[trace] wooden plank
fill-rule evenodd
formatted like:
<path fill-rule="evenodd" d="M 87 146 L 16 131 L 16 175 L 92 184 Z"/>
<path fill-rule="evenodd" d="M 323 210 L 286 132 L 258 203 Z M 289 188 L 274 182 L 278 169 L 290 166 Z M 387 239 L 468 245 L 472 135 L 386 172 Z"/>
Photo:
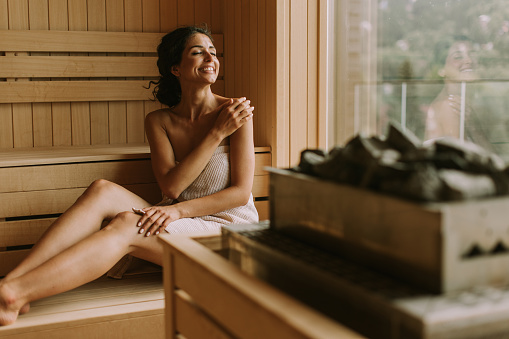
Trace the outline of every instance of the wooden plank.
<path fill-rule="evenodd" d="M 12 105 L 12 117 L 13 121 L 12 123 L 14 147 L 32 147 L 33 143 L 32 126 L 33 126 L 32 117 L 32 108 L 31 104 Z M 12 1 L 8 1 L 9 21 L 9 29 L 29 29 L 29 17 L 28 0 Z M 14 83 L 18 83 L 13 81 L 9 81 L 1 84 Z"/>
<path fill-rule="evenodd" d="M 211 0 L 211 17 L 210 28 L 213 33 L 222 33 L 224 32 L 225 20 L 225 1 L 223 0 Z"/>
<path fill-rule="evenodd" d="M 0 30 L 7 30 L 9 25 L 8 2 L 7 0 L 0 0 Z"/>
<path fill-rule="evenodd" d="M 73 290 L 58 295 L 33 302 L 30 312 L 18 318 L 15 324 L 0 328 L 0 337 L 5 338 L 41 338 L 45 339 L 54 338 L 90 338 L 90 336 L 97 338 L 109 337 L 114 338 L 143 338 L 147 336 L 151 338 L 165 338 L 163 329 L 164 299 L 160 275 L 145 275 L 119 280 L 115 280 L 104 277 Z"/>
<path fill-rule="evenodd" d="M 31 215 L 40 215 L 62 213 L 73 204 L 80 195 L 85 191 L 86 187 L 80 188 L 24 192 L 5 193 L 0 195 L 0 216 L 7 217 L 17 217 Z M 155 183 L 151 184 L 144 184 L 126 185 L 125 187 L 146 200 L 150 203 L 154 204 L 161 200 L 161 194 L 158 185 Z M 34 201 L 39 201 L 35 205 Z"/>
<path fill-rule="evenodd" d="M 116 338 L 131 339 L 147 337 L 157 339 L 164 339 L 161 328 L 163 321 L 163 314 L 159 314 L 143 316 L 142 314 L 146 312 L 153 313 L 151 309 L 158 308 L 161 303 L 160 301 L 155 302 L 145 302 L 140 305 L 138 314 L 126 316 L 121 313 L 125 307 L 121 306 L 115 306 L 108 309 L 112 315 L 104 322 L 100 316 L 94 319 L 89 318 L 98 310 L 81 311 L 72 314 L 73 318 L 88 317 L 84 324 L 76 325 L 72 323 L 68 324 L 64 322 L 58 326 L 39 326 L 35 329 L 29 326 L 22 332 L 18 334 L 2 336 L 5 339 L 31 339 L 35 337 L 39 339 L 66 339 L 70 338 L 77 339 L 100 338 Z M 6 331 L 12 328 L 6 327 Z M 113 332 L 116 336 L 111 336 Z"/>
<path fill-rule="evenodd" d="M 32 106 L 33 114 L 32 118 L 33 122 L 33 147 L 39 147 L 52 146 L 53 142 L 52 133 L 52 108 L 51 103 L 34 103 Z"/>
<path fill-rule="evenodd" d="M 161 239 L 166 242 L 170 252 L 173 256 L 173 273 L 175 285 L 187 292 L 199 307 L 205 312 L 221 322 L 222 327 L 238 337 L 247 339 L 258 338 L 360 338 L 355 333 L 341 325 L 291 298 L 265 283 L 246 274 L 220 256 L 185 236 L 177 236 L 161 235 Z"/>
<path fill-rule="evenodd" d="M 160 25 L 160 17 L 159 12 L 160 0 L 143 0 L 142 4 L 143 24 L 143 32 L 161 32 Z M 165 17 L 163 20 L 167 20 Z"/>
<path fill-rule="evenodd" d="M 127 121 L 126 102 L 122 101 L 117 102 L 108 102 L 108 115 L 109 137 L 109 144 L 121 144 L 126 143 L 127 139 Z"/>
<path fill-rule="evenodd" d="M 143 143 L 145 139 L 144 132 L 144 106 L 143 101 L 128 101 L 126 104 L 126 143 Z M 125 31 L 143 31 L 143 16 L 145 13 L 143 6 L 142 0 L 132 0 L 124 2 L 125 10 Z M 152 65 L 155 76 L 159 75 L 156 63 L 157 59 L 155 57 Z M 128 57 L 141 57 L 142 54 L 138 54 L 130 53 Z M 157 13 L 157 17 L 159 18 L 159 13 Z M 128 78 L 128 80 L 134 80 L 129 78 Z"/>
<path fill-rule="evenodd" d="M 73 145 L 90 145 L 90 105 L 88 102 L 71 102 L 71 125 L 72 133 L 71 131 Z M 59 84 L 62 82 L 58 82 Z M 71 84 L 74 82 L 70 82 Z"/>
<path fill-rule="evenodd" d="M 142 80 L 127 80 L 123 81 L 57 81 L 19 82 L 0 82 L 0 103 L 16 103 L 39 102 L 69 102 L 92 101 L 117 101 L 140 100 L 148 100 L 151 96 L 151 90 L 144 88 L 148 83 L 148 81 Z"/>
<path fill-rule="evenodd" d="M 91 137 L 90 141 L 91 145 L 104 145 L 109 143 L 109 133 L 108 110 L 108 102 L 90 102 L 90 129 Z"/>
<path fill-rule="evenodd" d="M 269 153 L 255 153 L 255 170 L 254 174 L 255 176 L 268 174 L 264 168 L 265 167 L 270 167 L 271 165 L 271 154 Z"/>
<path fill-rule="evenodd" d="M 35 147 L 46 146 L 52 146 L 52 127 L 51 104 L 45 103 L 35 103 L 32 105 L 33 119 L 33 144 Z M 47 1 L 29 0 L 29 21 L 30 29 L 41 30 L 49 30 L 49 20 L 48 16 L 49 10 Z M 34 52 L 31 56 L 36 57 L 49 54 L 46 52 Z"/>
<path fill-rule="evenodd" d="M 270 145 L 271 129 L 266 127 L 270 126 L 271 120 L 271 116 L 267 110 L 267 105 L 266 70 L 266 19 L 265 10 L 266 12 L 265 0 L 258 0 L 258 14 L 257 18 L 258 36 L 256 48 L 258 66 L 257 78 L 256 82 L 258 85 L 258 97 L 255 103 L 254 128 L 255 135 L 254 136 L 255 144 L 266 145 Z"/>
<path fill-rule="evenodd" d="M 18 30 L 4 30 L 0 31 L 0 50 L 5 51 L 50 52 L 135 52 L 139 53 L 146 52 L 155 52 L 158 45 L 163 34 L 159 33 L 123 32 L 76 31 L 42 31 L 32 30 L 28 31 L 18 27 Z M 73 5 L 69 9 L 79 8 Z"/>
<path fill-rule="evenodd" d="M 308 62 L 308 51 L 307 47 L 308 43 L 307 22 L 307 0 L 298 0 L 292 1 L 290 9 L 291 22 L 300 24 L 291 24 L 290 39 L 290 59 L 289 63 L 290 69 L 290 122 L 289 126 L 290 138 L 289 148 L 290 154 L 290 166 L 296 165 L 300 159 L 300 154 L 302 150 L 306 148 L 308 141 L 307 129 L 308 109 L 308 80 L 307 76 Z"/>
<path fill-rule="evenodd" d="M 49 31 L 25 30 L 22 28 L 14 28 L 17 30 L 0 30 L 0 50 L 8 52 L 114 52 L 154 53 L 164 33 L 122 32 L 67 31 Z M 213 34 L 214 40 L 218 39 L 219 35 Z"/>
<path fill-rule="evenodd" d="M 108 133 L 109 139 L 108 143 L 112 144 L 117 143 L 126 143 L 126 102 L 108 102 Z M 112 32 L 123 32 L 125 28 L 124 4 L 124 0 L 112 0 L 106 2 L 106 30 Z M 118 54 L 112 54 L 116 56 Z"/>
<path fill-rule="evenodd" d="M 270 205 L 269 201 L 255 201 L 255 206 L 257 210 L 259 216 L 259 220 L 262 221 L 271 219 L 270 218 Z"/>
<path fill-rule="evenodd" d="M 144 123 L 145 116 L 144 111 L 144 105 L 143 101 L 132 101 L 127 103 L 127 143 L 143 143 L 145 138 Z"/>
<path fill-rule="evenodd" d="M 68 31 L 68 7 L 67 0 L 49 0 L 49 29 L 53 30 Z M 39 33 L 44 34 L 44 31 Z"/>
<path fill-rule="evenodd" d="M 109 143 L 108 124 L 108 102 L 90 102 L 90 141 L 91 145 L 100 145 Z M 88 15 L 88 30 L 97 31 L 106 31 L 106 24 L 107 20 L 106 15 L 106 0 L 94 0 L 87 3 Z M 101 67 L 101 62 L 94 62 L 89 66 L 97 67 Z M 116 65 L 109 66 L 117 69 L 122 67 L 123 62 L 120 62 Z M 106 57 L 106 53 L 102 53 L 99 57 L 104 59 L 102 60 L 111 60 Z M 83 60 L 91 60 L 90 57 L 84 57 Z M 99 80 L 106 80 L 106 74 L 101 75 L 105 78 Z M 86 65 L 82 65 L 87 69 L 91 69 Z M 89 74 L 82 76 L 94 76 Z"/>
<path fill-rule="evenodd" d="M 30 250 L 17 250 L 15 251 L 0 251 L 0 277 L 4 276 L 14 269 L 28 254 Z"/>
<path fill-rule="evenodd" d="M 207 25 L 210 30 L 211 24 L 211 0 L 195 0 L 194 17 L 194 21 L 196 25 Z"/>
<path fill-rule="evenodd" d="M 0 247 L 27 245 L 34 244 L 51 224 L 57 219 L 55 218 L 48 218 L 46 219 L 39 219 L 16 221 L 8 221 L 0 222 Z"/>
<path fill-rule="evenodd" d="M 194 19 L 194 1 L 184 0 L 177 0 L 178 17 L 178 26 L 186 26 L 193 25 L 195 24 Z"/>
<path fill-rule="evenodd" d="M 190 296 L 182 290 L 174 290 L 175 298 L 175 303 L 176 331 L 188 339 L 216 338 L 219 339 L 233 339 L 234 337 L 222 329 L 220 324 L 216 323 L 213 318 L 206 314 L 198 307 L 194 303 Z"/>
<path fill-rule="evenodd" d="M 227 63 L 222 65 L 225 70 L 225 77 L 227 80 L 225 90 L 225 95 L 229 97 L 235 97 L 235 83 L 234 79 L 235 71 L 235 26 L 234 20 L 227 20 L 225 23 L 225 44 L 226 44 L 224 53 L 227 57 Z M 233 18 L 234 16 L 234 0 L 226 0 L 226 17 Z"/>
<path fill-rule="evenodd" d="M 13 133 L 14 147 L 33 147 L 33 134 L 32 105 L 29 103 L 17 103 L 12 105 L 12 114 L 13 124 L 12 122 Z M 0 87 L 3 85 L 18 85 L 22 87 L 30 82 L 6 82 L 0 83 Z"/>
<path fill-rule="evenodd" d="M 242 26 L 243 19 L 242 10 L 242 1 L 234 1 L 234 15 L 233 20 L 235 24 L 234 25 L 235 46 L 234 51 L 235 58 L 234 69 L 234 78 L 230 80 L 234 82 L 234 96 L 237 97 L 246 96 L 248 93 L 243 92 L 244 74 L 245 67 L 244 62 L 242 58 L 243 54 L 242 47 L 242 35 L 243 31 Z"/>
<path fill-rule="evenodd" d="M 71 102 L 71 126 L 72 145 L 90 145 L 90 106 L 87 100 L 80 100 L 83 102 Z M 71 7 L 69 5 L 69 29 L 75 31 L 86 31 L 88 27 L 87 8 L 87 4 L 86 0 L 76 0 Z M 87 55 L 84 53 L 79 53 L 77 54 L 70 54 L 73 55 Z M 85 90 L 81 89 L 79 92 L 83 91 Z M 73 82 L 71 78 L 71 83 Z"/>
<path fill-rule="evenodd" d="M 253 196 L 256 197 L 265 197 L 269 196 L 269 176 L 267 175 L 259 175 L 254 177 L 252 192 Z"/>
<path fill-rule="evenodd" d="M 88 31 L 99 31 L 103 32 L 106 31 L 106 0 L 87 0 L 87 13 Z"/>
<path fill-rule="evenodd" d="M 237 86 L 240 86 L 241 96 L 246 96 L 251 99 L 250 93 L 251 73 L 249 69 L 251 56 L 250 43 L 251 28 L 250 19 L 251 19 L 250 12 L 249 0 L 239 0 L 240 10 L 242 14 L 240 18 L 236 18 L 237 24 L 240 34 L 240 41 L 237 42 L 241 52 L 239 55 L 242 61 L 242 70 L 238 74 L 236 71 L 236 78 Z M 238 76 L 242 76 L 243 80 Z"/>
<path fill-rule="evenodd" d="M 12 167 L 0 169 L 0 180 L 3 184 L 0 188 L 0 193 L 36 191 L 82 187 L 88 187 L 94 180 L 103 178 L 114 182 L 121 185 L 125 184 L 144 183 L 155 183 L 156 180 L 153 174 L 150 159 L 145 160 L 110 161 L 70 164 L 63 164 L 40 166 Z"/>
<path fill-rule="evenodd" d="M 318 27 L 319 23 L 318 18 L 318 1 L 307 1 L 307 19 L 308 23 L 307 30 L 308 37 L 307 52 L 307 132 L 307 141 L 306 148 L 318 148 L 318 123 L 319 119 L 318 102 L 318 77 L 319 73 L 318 64 L 318 44 L 319 40 Z"/>
<path fill-rule="evenodd" d="M 125 30 L 127 32 L 142 32 L 143 22 L 142 15 L 143 9 L 142 4 L 142 0 L 128 0 L 124 2 Z"/>
<path fill-rule="evenodd" d="M 330 72 L 327 53 L 319 53 L 318 58 L 318 109 L 319 115 L 318 120 L 318 147 L 325 149 L 330 149 L 329 145 L 328 118 L 330 108 L 328 103 L 330 90 L 328 84 L 328 80 Z M 318 50 L 323 51 L 327 48 L 328 42 L 328 6 L 329 4 L 327 0 L 318 0 L 319 4 L 318 15 L 319 15 Z"/>
<path fill-rule="evenodd" d="M 150 159 L 150 150 L 148 144 L 139 144 L 137 145 L 113 145 L 74 147 L 58 147 L 31 149 L 7 150 L 0 153 L 0 168 L 7 167 L 42 165 L 69 163 L 96 162 L 101 161 L 131 159 Z M 255 157 L 261 157 L 262 159 L 267 156 L 261 154 L 270 152 L 271 148 L 267 146 L 263 147 L 255 147 Z M 267 160 L 255 160 L 262 164 Z"/>
<path fill-rule="evenodd" d="M 249 61 L 248 69 L 249 75 L 249 86 L 248 84 L 249 98 L 256 110 L 258 100 L 258 91 L 259 87 L 258 80 L 258 53 L 257 49 L 258 33 L 258 26 L 257 28 L 258 20 L 258 6 L 256 1 L 249 1 L 248 5 L 249 5 Z M 253 119 L 254 129 L 264 129 L 262 126 L 258 127 L 257 119 L 260 114 L 254 114 Z"/>
<path fill-rule="evenodd" d="M 0 149 L 11 148 L 13 147 L 13 134 L 12 127 L 13 123 L 12 112 L 12 105 L 10 104 L 1 103 L 0 106 Z"/>
<path fill-rule="evenodd" d="M 72 144 L 71 129 L 71 107 L 69 103 L 52 103 L 53 142 L 53 146 L 69 146 Z M 67 0 L 49 0 L 49 26 L 50 30 L 68 31 L 68 5 Z M 51 53 L 52 56 L 62 56 L 67 54 L 65 53 L 60 53 Z"/>
<path fill-rule="evenodd" d="M 163 284 L 165 292 L 165 338 L 174 338 L 176 331 L 176 314 L 174 304 L 175 306 L 175 294 L 173 293 L 176 288 L 174 280 L 174 267 L 173 260 L 174 254 L 170 251 L 170 247 L 165 245 L 165 241 L 160 237 L 161 242 L 163 245 L 163 254 L 164 252 L 163 261 Z"/>
<path fill-rule="evenodd" d="M 9 28 L 11 30 L 24 30 L 29 28 L 29 19 L 28 0 L 8 0 Z M 7 51 L 2 48 L 0 50 Z"/>
<path fill-rule="evenodd" d="M 178 17 L 177 4 L 177 0 L 167 0 L 163 1 L 160 1 L 160 28 L 161 32 L 166 33 L 170 32 L 177 28 Z"/>

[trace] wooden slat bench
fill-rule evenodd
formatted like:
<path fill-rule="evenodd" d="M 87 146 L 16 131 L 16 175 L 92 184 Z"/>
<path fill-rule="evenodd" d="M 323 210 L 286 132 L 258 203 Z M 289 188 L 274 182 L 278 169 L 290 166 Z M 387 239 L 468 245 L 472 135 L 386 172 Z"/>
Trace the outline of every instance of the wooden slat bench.
<path fill-rule="evenodd" d="M 161 195 L 151 169 L 149 148 L 143 130 L 144 117 L 149 112 L 162 106 L 158 103 L 150 100 L 151 90 L 145 88 L 149 80 L 157 77 L 155 48 L 163 34 L 155 33 L 39 31 L 0 31 L 0 278 L 6 274 L 25 257 L 30 248 L 53 221 L 71 205 L 94 180 L 104 178 L 120 184 L 153 203 L 160 200 Z M 163 292 L 159 274 L 139 274 L 122 280 L 103 278 L 76 290 L 35 302 L 30 313 L 19 318 L 15 325 L 0 328 L 0 338 L 86 338 L 90 337 L 118 338 L 163 337 Z M 268 219 L 268 176 L 262 168 L 272 165 L 270 147 L 256 147 L 256 164 L 253 194 L 261 219 Z M 224 94 L 224 80 L 222 72 L 214 87 L 215 93 Z M 223 47 L 222 35 L 214 35 L 215 44 L 221 59 Z"/>

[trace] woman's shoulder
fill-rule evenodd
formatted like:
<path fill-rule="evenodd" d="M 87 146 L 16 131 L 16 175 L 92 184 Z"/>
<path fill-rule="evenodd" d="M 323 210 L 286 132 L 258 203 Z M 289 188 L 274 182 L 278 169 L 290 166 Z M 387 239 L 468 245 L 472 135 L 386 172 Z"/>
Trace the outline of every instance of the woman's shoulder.
<path fill-rule="evenodd" d="M 231 99 L 232 98 L 225 97 L 215 94 L 214 95 L 214 96 L 218 104 L 218 106 L 219 106 L 224 103 Z"/>
<path fill-rule="evenodd" d="M 160 123 L 158 124 L 170 122 L 172 113 L 171 114 L 171 109 L 167 108 L 162 108 L 148 113 L 145 119 L 147 123 Z"/>

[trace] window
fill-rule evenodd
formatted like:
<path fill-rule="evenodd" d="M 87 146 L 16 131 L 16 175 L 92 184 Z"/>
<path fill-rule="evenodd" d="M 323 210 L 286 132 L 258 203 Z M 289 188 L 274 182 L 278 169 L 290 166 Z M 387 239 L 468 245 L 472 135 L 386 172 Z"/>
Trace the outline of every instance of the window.
<path fill-rule="evenodd" d="M 504 156 L 509 157 L 509 7 L 505 0 L 331 0 L 329 6 L 334 13 L 335 71 L 335 110 L 331 116 L 335 138 L 331 143 L 345 143 L 352 135 L 362 132 L 367 134 L 384 133 L 388 121 L 396 121 L 423 140 L 450 136 L 473 141 Z"/>

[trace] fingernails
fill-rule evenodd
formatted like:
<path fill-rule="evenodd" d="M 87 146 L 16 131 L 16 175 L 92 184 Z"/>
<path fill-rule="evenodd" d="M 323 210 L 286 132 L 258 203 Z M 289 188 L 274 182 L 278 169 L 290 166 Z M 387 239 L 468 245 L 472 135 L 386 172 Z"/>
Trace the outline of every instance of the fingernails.
<path fill-rule="evenodd" d="M 139 228 L 141 226 L 141 222 L 138 222 L 137 225 Z"/>
<path fill-rule="evenodd" d="M 139 234 L 142 234 L 144 231 L 144 229 L 140 229 Z"/>
<path fill-rule="evenodd" d="M 151 235 L 150 234 L 152 233 L 148 232 L 146 234 L 147 237 Z"/>
<path fill-rule="evenodd" d="M 159 231 L 157 231 L 156 230 L 155 235 L 157 235 L 161 232 Z"/>

